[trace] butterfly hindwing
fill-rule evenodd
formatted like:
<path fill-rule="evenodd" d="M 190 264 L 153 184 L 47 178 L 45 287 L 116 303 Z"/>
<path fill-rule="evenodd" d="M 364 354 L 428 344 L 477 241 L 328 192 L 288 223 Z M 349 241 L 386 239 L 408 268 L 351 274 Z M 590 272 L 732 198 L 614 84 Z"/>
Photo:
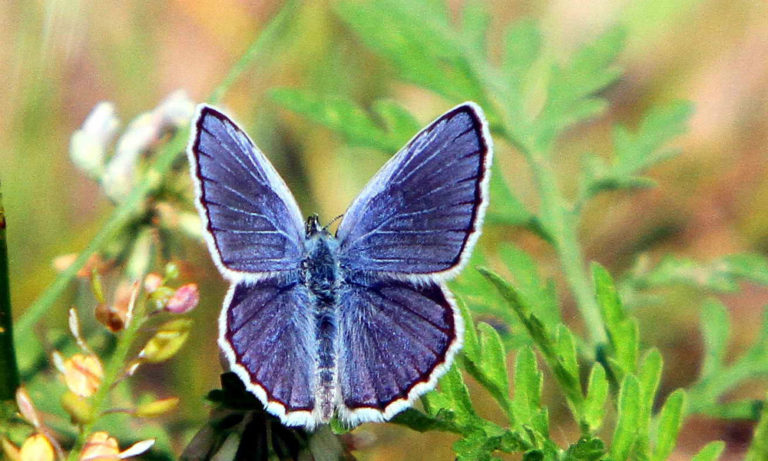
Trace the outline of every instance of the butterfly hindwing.
<path fill-rule="evenodd" d="M 457 272 L 465 261 L 478 235 L 488 196 L 487 186 L 491 156 L 491 143 L 485 120 L 479 107 L 471 103 L 465 103 L 448 112 L 419 133 L 378 172 L 346 212 L 337 232 L 340 246 L 340 258 L 342 266 L 352 270 L 387 272 L 411 276 L 431 275 L 444 280 Z"/>
<path fill-rule="evenodd" d="M 339 339 L 339 387 L 341 395 L 339 411 L 341 418 L 350 424 L 388 419 L 411 404 L 419 396 L 434 387 L 439 376 L 446 370 L 460 346 L 463 329 L 461 317 L 447 291 L 440 284 L 420 284 L 399 280 L 385 280 L 355 275 L 348 277 L 345 287 L 341 291 L 338 309 Z"/>
<path fill-rule="evenodd" d="M 314 426 L 316 420 L 312 415 L 315 405 L 316 342 L 314 332 L 314 317 L 310 308 L 310 291 L 295 277 L 272 277 L 254 282 L 240 282 L 230 287 L 220 319 L 220 346 L 225 353 L 232 369 L 241 379 L 249 390 L 258 396 L 270 411 L 292 425 Z"/>
<path fill-rule="evenodd" d="M 208 106 L 200 105 L 188 151 L 193 177 L 197 187 L 198 207 L 206 225 L 209 248 L 224 275 L 235 278 L 250 274 L 294 270 L 298 267 L 303 256 L 304 227 L 300 212 L 293 197 L 271 164 L 247 136 L 226 115 Z"/>

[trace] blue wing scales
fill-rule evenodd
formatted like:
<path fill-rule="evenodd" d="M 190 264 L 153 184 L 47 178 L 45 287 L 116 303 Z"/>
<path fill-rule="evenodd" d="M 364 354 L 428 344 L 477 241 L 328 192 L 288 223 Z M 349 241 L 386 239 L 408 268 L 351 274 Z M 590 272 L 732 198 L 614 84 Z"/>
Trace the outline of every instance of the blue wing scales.
<path fill-rule="evenodd" d="M 461 342 L 462 326 L 460 314 L 444 288 L 437 284 L 415 284 L 405 281 L 381 280 L 364 276 L 351 276 L 341 292 L 339 308 L 339 386 L 341 394 L 340 417 L 351 424 L 367 421 L 388 419 L 409 405 L 419 396 L 434 387 L 438 378 L 450 363 Z"/>

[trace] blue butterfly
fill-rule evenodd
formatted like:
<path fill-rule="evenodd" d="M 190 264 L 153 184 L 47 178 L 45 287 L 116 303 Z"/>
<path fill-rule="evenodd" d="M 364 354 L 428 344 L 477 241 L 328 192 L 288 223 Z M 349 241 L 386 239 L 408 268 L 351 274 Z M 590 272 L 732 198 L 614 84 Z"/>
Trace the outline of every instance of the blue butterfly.
<path fill-rule="evenodd" d="M 335 236 L 322 227 L 316 214 L 304 221 L 294 198 L 268 159 L 230 118 L 211 106 L 198 106 L 187 153 L 209 250 L 222 275 L 231 282 L 219 320 L 219 343 L 232 369 L 247 387 L 284 424 L 312 429 L 336 416 L 347 425 L 388 420 L 435 386 L 439 377 L 448 370 L 462 343 L 463 320 L 445 283 L 463 268 L 479 235 L 487 202 L 492 145 L 483 111 L 474 103 L 464 103 L 444 114 L 420 132 L 376 174 L 346 212 Z"/>

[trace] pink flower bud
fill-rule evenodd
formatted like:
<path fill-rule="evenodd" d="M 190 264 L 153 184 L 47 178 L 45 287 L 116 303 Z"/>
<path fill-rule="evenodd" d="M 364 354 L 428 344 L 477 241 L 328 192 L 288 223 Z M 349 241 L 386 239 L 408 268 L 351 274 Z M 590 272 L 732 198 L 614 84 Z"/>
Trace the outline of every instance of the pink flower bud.
<path fill-rule="evenodd" d="M 165 307 L 167 311 L 178 314 L 182 314 L 190 311 L 196 307 L 199 301 L 199 294 L 198 285 L 191 283 L 182 286 L 176 290 L 172 297 L 168 301 Z"/>

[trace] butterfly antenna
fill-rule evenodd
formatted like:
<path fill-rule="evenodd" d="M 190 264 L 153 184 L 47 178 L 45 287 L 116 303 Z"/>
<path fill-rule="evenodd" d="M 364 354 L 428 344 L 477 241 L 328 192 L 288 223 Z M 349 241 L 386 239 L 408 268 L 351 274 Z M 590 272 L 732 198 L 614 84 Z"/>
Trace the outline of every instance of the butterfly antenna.
<path fill-rule="evenodd" d="M 327 231 L 328 228 L 335 222 L 340 219 L 345 215 L 343 214 L 341 214 L 331 220 L 323 229 Z"/>

